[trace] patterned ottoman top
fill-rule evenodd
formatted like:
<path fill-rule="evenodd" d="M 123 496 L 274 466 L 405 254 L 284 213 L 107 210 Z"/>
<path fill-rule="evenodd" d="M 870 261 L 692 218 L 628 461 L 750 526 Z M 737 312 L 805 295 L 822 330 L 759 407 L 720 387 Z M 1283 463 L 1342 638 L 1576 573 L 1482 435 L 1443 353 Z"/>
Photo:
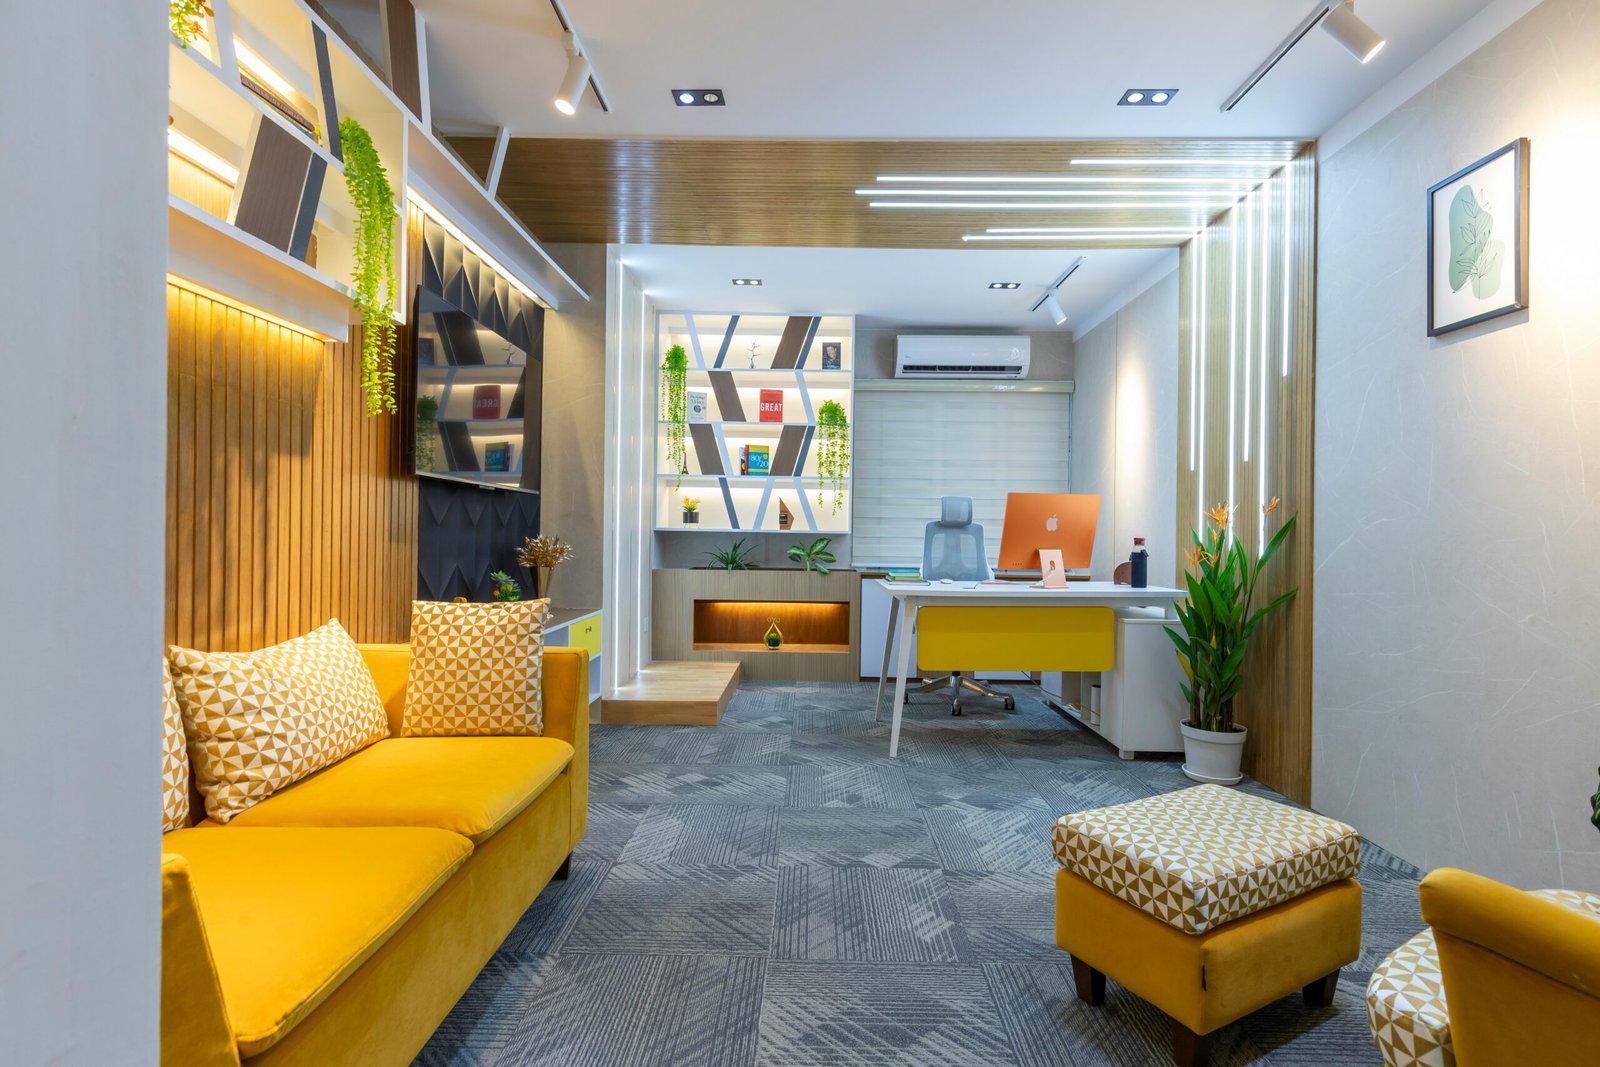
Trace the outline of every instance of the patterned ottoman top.
<path fill-rule="evenodd" d="M 1136 801 L 1062 816 L 1053 827 L 1052 844 L 1057 861 L 1069 870 L 1120 899 L 1185 932 L 1197 934 L 1299 896 L 1321 886 L 1356 876 L 1360 865 L 1360 838 L 1354 829 L 1334 819 L 1215 785 L 1203 785 Z"/>

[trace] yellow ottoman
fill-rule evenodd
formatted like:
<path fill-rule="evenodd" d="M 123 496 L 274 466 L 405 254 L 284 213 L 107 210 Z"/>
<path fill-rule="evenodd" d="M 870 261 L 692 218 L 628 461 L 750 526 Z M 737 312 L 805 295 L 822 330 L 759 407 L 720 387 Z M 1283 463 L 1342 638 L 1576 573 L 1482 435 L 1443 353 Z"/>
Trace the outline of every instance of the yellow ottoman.
<path fill-rule="evenodd" d="M 1078 997 L 1091 1004 L 1102 1003 L 1106 976 L 1160 1008 L 1173 1019 L 1173 1058 L 1179 1065 L 1205 1064 L 1213 1031 L 1299 988 L 1312 1007 L 1331 1004 L 1340 969 L 1358 958 L 1360 942 L 1359 836 L 1347 824 L 1216 785 L 1204 785 L 1142 800 L 1063 816 L 1052 829 L 1053 850 L 1062 867 L 1057 876 L 1057 944 L 1071 954 Z"/>

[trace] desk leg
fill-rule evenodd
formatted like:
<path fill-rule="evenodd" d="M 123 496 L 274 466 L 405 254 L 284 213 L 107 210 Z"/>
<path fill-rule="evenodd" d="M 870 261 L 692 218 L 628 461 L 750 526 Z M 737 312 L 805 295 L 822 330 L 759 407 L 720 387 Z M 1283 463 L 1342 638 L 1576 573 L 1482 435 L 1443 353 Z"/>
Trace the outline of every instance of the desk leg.
<path fill-rule="evenodd" d="M 874 709 L 874 721 L 881 719 L 881 701 L 885 681 L 889 676 L 891 654 L 895 640 L 898 602 L 892 598 L 888 613 L 888 627 Z"/>
<path fill-rule="evenodd" d="M 895 688 L 889 754 L 891 758 L 896 758 L 907 685 L 911 644 L 910 638 L 916 610 L 911 597 L 901 599 L 899 627 L 902 638 L 898 659 L 898 669 Z"/>

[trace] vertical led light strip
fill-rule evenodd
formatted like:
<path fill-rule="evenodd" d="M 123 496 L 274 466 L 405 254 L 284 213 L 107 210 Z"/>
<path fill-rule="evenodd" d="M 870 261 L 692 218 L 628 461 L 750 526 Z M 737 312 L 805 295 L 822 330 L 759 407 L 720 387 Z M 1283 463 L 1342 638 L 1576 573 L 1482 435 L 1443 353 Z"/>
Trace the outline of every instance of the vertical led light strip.
<path fill-rule="evenodd" d="M 1190 326 L 1191 330 L 1190 376 L 1190 412 L 1189 470 L 1194 473 L 1197 465 L 1198 443 L 1197 414 L 1198 373 L 1201 330 L 1199 325 L 1203 286 L 1200 270 L 1200 264 L 1203 253 L 1204 235 L 1203 229 L 1195 238 L 1192 244 L 1190 274 L 1191 296 Z"/>
<path fill-rule="evenodd" d="M 1291 208 L 1296 165 L 1293 161 L 1283 168 L 1284 184 L 1283 227 L 1283 289 L 1282 356 L 1281 376 L 1287 377 L 1290 367 L 1291 326 L 1294 317 L 1292 310 L 1292 235 L 1294 228 L 1294 218 Z"/>
<path fill-rule="evenodd" d="M 1198 238 L 1200 301 L 1200 319 L 1197 331 L 1199 340 L 1198 373 L 1191 384 L 1192 393 L 1198 394 L 1197 405 L 1199 413 L 1198 451 L 1196 500 L 1197 506 L 1196 529 L 1204 530 L 1205 500 L 1205 473 L 1206 469 L 1205 450 L 1206 408 L 1205 398 L 1209 349 L 1209 325 L 1208 250 L 1211 230 L 1207 228 L 1202 230 Z"/>
<path fill-rule="evenodd" d="M 1268 409 L 1268 360 L 1270 317 L 1266 312 L 1265 296 L 1260 323 L 1258 385 L 1258 412 L 1259 440 L 1257 450 L 1258 484 L 1258 530 L 1257 553 L 1265 546 L 1267 522 L 1265 508 L 1268 501 L 1268 472 L 1269 462 L 1267 449 Z M 1261 231 L 1261 258 L 1264 295 L 1270 285 L 1271 225 L 1263 225 Z M 1287 229 L 1289 219 L 1283 215 L 1278 215 L 1278 223 Z M 1267 207 L 1272 205 L 1273 188 L 1267 187 Z M 1280 268 L 1286 271 L 1288 266 L 1286 257 Z M 1279 310 L 1286 317 L 1289 309 L 1285 306 Z M 1287 182 L 1287 168 L 1281 172 Z M 1268 221 L 1273 217 L 1269 209 L 1267 216 Z"/>
<path fill-rule="evenodd" d="M 1236 209 L 1236 214 L 1241 214 L 1244 227 L 1242 234 L 1246 259 L 1244 296 L 1246 304 L 1243 319 L 1244 344 L 1243 361 L 1244 378 L 1243 389 L 1243 407 L 1242 462 L 1250 463 L 1252 436 L 1252 386 L 1253 380 L 1255 301 L 1255 234 L 1260 224 L 1258 217 L 1261 197 L 1258 190 Z M 1261 310 L 1265 313 L 1265 300 Z"/>
<path fill-rule="evenodd" d="M 1239 311 L 1238 304 L 1239 258 L 1241 231 L 1241 209 L 1235 208 L 1230 214 L 1229 232 L 1230 246 L 1228 413 L 1228 431 L 1226 456 L 1227 492 L 1224 502 L 1231 512 L 1235 499 L 1237 465 L 1237 422 Z M 1234 527 L 1231 523 L 1227 534 L 1231 535 Z"/>

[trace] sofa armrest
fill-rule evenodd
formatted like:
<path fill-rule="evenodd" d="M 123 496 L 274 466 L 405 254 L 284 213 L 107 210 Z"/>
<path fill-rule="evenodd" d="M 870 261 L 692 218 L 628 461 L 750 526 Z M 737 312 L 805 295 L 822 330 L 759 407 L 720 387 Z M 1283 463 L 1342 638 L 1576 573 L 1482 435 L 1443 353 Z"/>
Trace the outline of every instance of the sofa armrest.
<path fill-rule="evenodd" d="M 1437 939 L 1450 938 L 1470 943 L 1592 997 L 1600 998 L 1600 922 L 1587 914 L 1481 876 L 1450 868 L 1440 868 L 1427 875 L 1419 889 L 1423 917 L 1433 928 Z"/>
<path fill-rule="evenodd" d="M 160 1052 L 162 1067 L 211 1067 L 222 1064 L 237 1067 L 240 1060 L 190 877 L 188 862 L 180 855 L 165 852 L 162 857 L 162 963 L 160 997 Z"/>
<path fill-rule="evenodd" d="M 363 644 L 359 647 L 366 664 L 373 677 L 387 713 L 392 738 L 401 736 L 405 706 L 405 698 L 411 655 L 409 644 Z"/>
<path fill-rule="evenodd" d="M 587 648 L 545 648 L 543 674 L 545 735 L 568 741 L 575 749 L 570 769 L 572 826 L 570 842 L 574 847 L 585 831 L 586 823 L 589 768 L 589 654 Z"/>

